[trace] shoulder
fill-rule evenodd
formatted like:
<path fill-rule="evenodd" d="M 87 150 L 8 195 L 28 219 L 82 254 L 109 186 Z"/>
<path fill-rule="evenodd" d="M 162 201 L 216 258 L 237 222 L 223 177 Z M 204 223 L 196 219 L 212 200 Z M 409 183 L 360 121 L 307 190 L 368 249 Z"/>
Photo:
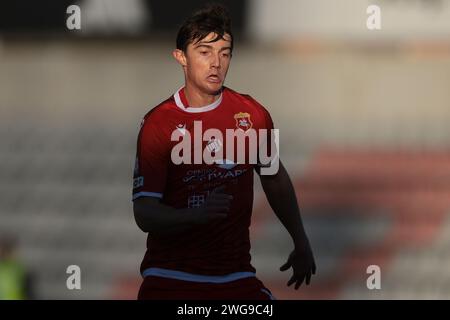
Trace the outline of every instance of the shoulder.
<path fill-rule="evenodd" d="M 178 124 L 183 115 L 180 111 L 178 106 L 177 106 L 173 95 L 148 111 L 141 120 L 140 129 L 147 131 L 150 129 L 158 131 L 158 134 L 169 131 L 172 132 L 173 126 L 176 124 Z"/>
<path fill-rule="evenodd" d="M 240 93 L 231 89 L 227 87 L 224 89 L 226 93 L 234 99 L 239 100 L 240 103 L 244 103 L 251 110 L 264 115 L 265 117 L 269 117 L 270 119 L 270 112 L 259 102 L 249 94 L 244 93 Z"/>
<path fill-rule="evenodd" d="M 160 120 L 163 118 L 167 117 L 168 113 L 172 110 L 173 110 L 173 106 L 175 106 L 175 102 L 173 96 L 170 97 L 148 111 L 144 116 L 142 121 L 145 122 L 152 122 Z"/>
<path fill-rule="evenodd" d="M 170 135 L 173 130 L 173 127 L 171 122 L 175 117 L 174 110 L 176 109 L 176 105 L 173 96 L 170 97 L 159 104 L 152 108 L 142 117 L 139 128 L 139 139 L 155 139 L 165 141 Z"/>

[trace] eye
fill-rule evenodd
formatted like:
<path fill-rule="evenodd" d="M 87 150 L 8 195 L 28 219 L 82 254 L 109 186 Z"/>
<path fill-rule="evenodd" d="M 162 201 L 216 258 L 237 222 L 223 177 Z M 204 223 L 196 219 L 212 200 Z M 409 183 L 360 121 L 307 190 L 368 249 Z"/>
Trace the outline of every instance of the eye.
<path fill-rule="evenodd" d="M 200 51 L 200 54 L 202 55 L 206 55 L 210 52 L 206 51 Z"/>
<path fill-rule="evenodd" d="M 223 57 L 228 58 L 232 55 L 228 52 L 223 52 L 222 55 Z"/>

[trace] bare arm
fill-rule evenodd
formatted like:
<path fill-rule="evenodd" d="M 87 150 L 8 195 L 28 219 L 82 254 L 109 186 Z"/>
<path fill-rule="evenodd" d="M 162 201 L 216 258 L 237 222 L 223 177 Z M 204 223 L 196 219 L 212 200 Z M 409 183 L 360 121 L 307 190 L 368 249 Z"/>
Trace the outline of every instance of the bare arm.
<path fill-rule="evenodd" d="M 297 290 L 306 277 L 306 284 L 309 284 L 311 275 L 315 273 L 316 266 L 308 238 L 304 229 L 294 189 L 290 178 L 284 166 L 280 161 L 279 169 L 276 175 L 260 175 L 262 186 L 271 207 L 278 218 L 290 235 L 294 244 L 294 249 L 287 261 L 279 270 L 285 271 L 292 266 L 294 271 L 294 276 L 288 281 L 288 286 L 295 282 L 295 287 Z"/>
<path fill-rule="evenodd" d="M 142 231 L 157 236 L 176 234 L 198 225 L 204 224 L 219 219 L 225 219 L 228 213 L 232 196 L 222 193 L 223 188 L 216 188 L 207 198 L 203 206 L 199 208 L 194 208 L 176 209 L 160 202 L 160 199 L 152 197 L 144 197 L 134 200 L 133 205 L 134 216 L 137 224 Z"/>

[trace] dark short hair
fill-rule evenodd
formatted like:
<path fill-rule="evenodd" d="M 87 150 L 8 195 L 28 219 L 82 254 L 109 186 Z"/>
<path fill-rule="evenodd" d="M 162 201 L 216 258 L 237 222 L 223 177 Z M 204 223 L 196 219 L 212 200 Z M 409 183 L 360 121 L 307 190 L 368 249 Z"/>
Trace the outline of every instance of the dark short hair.
<path fill-rule="evenodd" d="M 176 48 L 186 52 L 187 46 L 191 43 L 197 43 L 203 39 L 212 32 L 218 35 L 212 40 L 209 42 L 214 42 L 224 38 L 225 34 L 229 34 L 231 38 L 231 51 L 233 48 L 233 37 L 231 29 L 231 19 L 227 10 L 224 6 L 217 4 L 212 4 L 196 12 L 185 21 L 180 28 L 176 40 Z"/>

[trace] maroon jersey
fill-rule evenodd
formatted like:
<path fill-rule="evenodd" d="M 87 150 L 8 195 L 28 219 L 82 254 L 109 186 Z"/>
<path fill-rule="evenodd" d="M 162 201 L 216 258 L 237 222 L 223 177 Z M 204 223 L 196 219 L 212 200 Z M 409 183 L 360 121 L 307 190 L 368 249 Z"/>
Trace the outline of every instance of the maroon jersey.
<path fill-rule="evenodd" d="M 249 233 L 253 200 L 253 170 L 257 164 L 250 161 L 249 144 L 246 144 L 246 161 L 242 162 L 227 153 L 226 129 L 246 131 L 264 129 L 273 129 L 273 124 L 268 111 L 248 95 L 240 94 L 228 88 L 224 87 L 220 96 L 214 103 L 203 107 L 188 107 L 183 87 L 171 97 L 153 109 L 144 117 L 138 137 L 137 152 L 133 184 L 133 200 L 142 197 L 156 197 L 161 199 L 162 203 L 175 208 L 193 208 L 201 206 L 210 192 L 216 187 L 225 185 L 225 192 L 233 196 L 230 212 L 226 218 L 216 222 L 194 227 L 176 236 L 148 236 L 146 253 L 140 268 L 143 275 L 159 275 L 177 278 L 184 279 L 186 275 L 199 275 L 191 281 L 203 281 L 201 277 L 213 276 L 235 274 L 247 275 L 254 274 L 255 270 L 251 264 Z M 174 130 L 180 138 L 189 135 L 191 139 L 192 153 L 199 148 L 215 152 L 223 151 L 222 160 L 212 164 L 202 163 L 195 164 L 193 154 L 191 163 L 174 164 L 172 150 L 181 140 L 172 141 L 171 137 Z M 222 137 L 212 136 L 199 144 L 195 142 L 195 121 L 201 121 L 201 129 L 202 135 L 207 129 L 216 128 L 222 133 Z M 261 146 L 261 140 L 258 140 L 257 146 Z M 186 155 L 185 150 L 180 154 Z"/>

